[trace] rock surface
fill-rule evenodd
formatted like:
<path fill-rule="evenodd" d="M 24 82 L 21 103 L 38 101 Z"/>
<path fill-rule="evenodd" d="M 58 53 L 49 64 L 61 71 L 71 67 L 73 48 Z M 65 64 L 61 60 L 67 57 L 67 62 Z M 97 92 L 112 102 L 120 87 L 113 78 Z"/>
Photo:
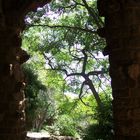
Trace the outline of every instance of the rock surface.
<path fill-rule="evenodd" d="M 29 132 L 28 131 L 26 140 L 79 140 L 79 138 L 75 138 L 70 136 L 58 136 L 50 135 L 49 133 L 45 132 L 39 132 L 41 133 L 37 132 Z"/>

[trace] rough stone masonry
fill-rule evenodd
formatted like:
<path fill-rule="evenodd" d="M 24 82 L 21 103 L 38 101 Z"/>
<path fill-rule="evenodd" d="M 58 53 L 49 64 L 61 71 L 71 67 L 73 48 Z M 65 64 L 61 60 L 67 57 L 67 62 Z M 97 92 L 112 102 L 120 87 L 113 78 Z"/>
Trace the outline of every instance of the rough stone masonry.
<path fill-rule="evenodd" d="M 103 29 L 99 29 L 99 35 L 106 38 L 107 47 L 105 48 L 104 53 L 105 55 L 109 55 L 110 69 L 111 82 L 114 100 L 113 101 L 114 126 L 115 133 L 114 140 L 140 140 L 140 0 L 98 0 L 98 8 L 100 16 L 105 17 L 105 25 Z"/>
<path fill-rule="evenodd" d="M 22 41 L 21 36 L 20 36 L 25 27 L 24 20 L 25 16 L 29 11 L 34 10 L 39 6 L 42 6 L 48 2 L 50 1 L 48 0 L 0 0 L 0 100 L 0 140 L 25 140 L 26 133 L 25 118 L 25 103 L 24 92 L 25 80 L 24 75 L 21 69 L 21 64 L 27 61 L 29 57 L 26 52 L 21 49 L 21 45 Z"/>

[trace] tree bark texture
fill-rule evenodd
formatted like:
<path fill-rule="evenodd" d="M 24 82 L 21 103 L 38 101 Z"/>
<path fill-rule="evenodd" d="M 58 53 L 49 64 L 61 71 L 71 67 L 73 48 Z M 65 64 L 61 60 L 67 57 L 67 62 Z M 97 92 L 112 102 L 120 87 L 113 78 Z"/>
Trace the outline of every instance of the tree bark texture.
<path fill-rule="evenodd" d="M 106 38 L 107 46 L 104 50 L 104 54 L 109 55 L 110 69 L 111 82 L 114 101 L 113 99 L 114 128 L 115 132 L 114 140 L 140 140 L 140 0 L 98 0 L 98 8 L 100 16 L 105 17 L 105 24 L 104 28 L 98 30 L 100 36 Z"/>
<path fill-rule="evenodd" d="M 29 11 L 34 10 L 39 6 L 42 6 L 48 2 L 47 0 L 36 0 L 38 1 L 32 0 L 0 0 L 0 139 L 3 140 L 24 140 L 26 135 L 25 118 L 25 99 L 24 94 L 25 78 L 23 73 L 21 69 L 21 64 L 27 61 L 29 57 L 26 52 L 21 49 L 21 45 L 22 41 L 21 36 L 20 36 L 25 27 L 24 20 L 25 16 Z"/>

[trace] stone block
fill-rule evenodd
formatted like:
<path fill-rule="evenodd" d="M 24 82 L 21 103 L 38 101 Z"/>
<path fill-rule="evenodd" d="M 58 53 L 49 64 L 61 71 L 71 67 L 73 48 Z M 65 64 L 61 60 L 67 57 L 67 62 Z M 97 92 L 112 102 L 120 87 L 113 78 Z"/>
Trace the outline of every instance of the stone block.
<path fill-rule="evenodd" d="M 131 136 L 132 137 L 137 136 L 135 137 L 140 136 L 140 128 L 139 130 L 140 121 L 136 121 L 128 120 L 125 121 L 125 120 L 117 122 L 116 123 L 116 135 Z"/>
<path fill-rule="evenodd" d="M 114 98 L 126 98 L 130 96 L 130 92 L 128 88 L 123 88 L 125 89 L 113 89 L 112 93 Z"/>
<path fill-rule="evenodd" d="M 130 89 L 130 94 L 131 98 L 140 98 L 140 87 L 136 88 L 134 88 Z"/>
<path fill-rule="evenodd" d="M 129 97 L 131 98 L 115 98 L 112 103 L 113 103 L 113 109 L 116 110 L 121 110 L 119 111 L 123 110 L 126 111 L 124 110 L 128 110 L 136 108 L 140 108 L 140 99 L 138 98 L 133 98 Z"/>

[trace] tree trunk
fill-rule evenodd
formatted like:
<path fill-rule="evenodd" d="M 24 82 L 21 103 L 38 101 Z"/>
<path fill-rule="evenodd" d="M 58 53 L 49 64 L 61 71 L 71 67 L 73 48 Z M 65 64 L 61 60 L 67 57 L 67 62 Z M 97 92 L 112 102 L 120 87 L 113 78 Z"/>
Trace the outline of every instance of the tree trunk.
<path fill-rule="evenodd" d="M 140 0 L 98 0 L 98 7 L 100 15 L 105 17 L 105 27 L 98 30 L 99 35 L 106 38 L 107 46 L 104 51 L 105 54 L 109 54 L 110 70 L 110 75 L 112 80 L 111 82 L 114 100 L 113 101 L 114 125 L 115 134 L 114 139 L 117 140 L 140 140 Z"/>

